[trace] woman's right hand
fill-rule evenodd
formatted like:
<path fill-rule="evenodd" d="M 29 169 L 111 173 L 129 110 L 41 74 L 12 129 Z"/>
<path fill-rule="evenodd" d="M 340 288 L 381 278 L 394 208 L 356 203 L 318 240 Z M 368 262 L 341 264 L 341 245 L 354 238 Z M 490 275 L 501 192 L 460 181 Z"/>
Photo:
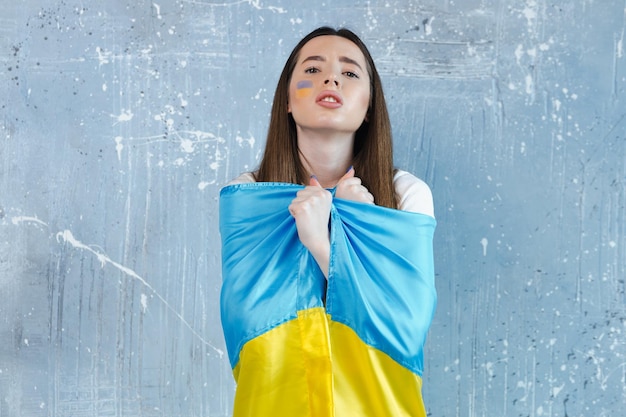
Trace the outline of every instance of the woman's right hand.
<path fill-rule="evenodd" d="M 332 194 L 327 190 L 322 187 L 315 177 L 311 177 L 310 185 L 299 191 L 294 199 L 289 206 L 289 211 L 295 220 L 299 238 L 302 243 L 311 253 L 326 276 L 328 275 L 328 265 L 330 253 L 329 223 L 332 198 Z"/>

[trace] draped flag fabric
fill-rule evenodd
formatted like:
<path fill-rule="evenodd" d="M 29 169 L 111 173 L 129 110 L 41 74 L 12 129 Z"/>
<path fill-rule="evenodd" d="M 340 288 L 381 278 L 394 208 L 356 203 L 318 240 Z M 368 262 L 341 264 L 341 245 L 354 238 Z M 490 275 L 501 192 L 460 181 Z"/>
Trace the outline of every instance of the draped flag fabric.
<path fill-rule="evenodd" d="M 220 192 L 220 230 L 222 241 L 222 269 L 221 318 L 229 357 L 237 385 L 233 417 L 271 417 L 426 416 L 421 394 L 423 364 L 423 347 L 436 305 L 432 245 L 436 220 L 429 216 L 334 198 L 331 209 L 330 230 L 331 252 L 327 280 L 312 256 L 299 240 L 294 220 L 287 208 L 302 186 L 282 183 L 246 183 L 226 186 Z"/>

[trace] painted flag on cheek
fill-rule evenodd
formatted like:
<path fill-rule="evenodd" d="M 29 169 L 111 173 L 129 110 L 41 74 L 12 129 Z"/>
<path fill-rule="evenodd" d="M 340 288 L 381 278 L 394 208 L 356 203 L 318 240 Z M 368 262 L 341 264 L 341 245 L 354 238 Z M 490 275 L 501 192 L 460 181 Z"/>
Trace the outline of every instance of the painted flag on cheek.
<path fill-rule="evenodd" d="M 237 385 L 233 417 L 277 416 L 329 417 L 334 416 L 427 416 L 421 394 L 424 343 L 434 313 L 436 300 L 432 246 L 435 219 L 429 216 L 338 199 L 334 199 L 331 211 L 331 250 L 328 281 L 310 253 L 299 241 L 294 220 L 287 208 L 301 186 L 275 183 L 252 183 L 226 186 L 220 193 L 220 230 L 222 242 L 222 270 L 221 317 L 229 358 Z"/>
<path fill-rule="evenodd" d="M 303 81 L 298 81 L 296 85 L 296 98 L 303 98 L 309 96 L 312 92 L 313 83 L 309 80 L 301 80 Z"/>

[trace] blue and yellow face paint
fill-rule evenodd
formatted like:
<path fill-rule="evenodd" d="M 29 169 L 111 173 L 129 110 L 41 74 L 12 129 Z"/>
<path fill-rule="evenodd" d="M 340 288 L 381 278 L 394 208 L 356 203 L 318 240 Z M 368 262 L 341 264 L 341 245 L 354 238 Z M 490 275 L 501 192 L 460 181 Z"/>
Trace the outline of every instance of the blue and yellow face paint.
<path fill-rule="evenodd" d="M 298 81 L 296 85 L 296 98 L 303 98 L 308 96 L 312 93 L 313 82 L 309 80 L 301 80 L 303 81 Z"/>

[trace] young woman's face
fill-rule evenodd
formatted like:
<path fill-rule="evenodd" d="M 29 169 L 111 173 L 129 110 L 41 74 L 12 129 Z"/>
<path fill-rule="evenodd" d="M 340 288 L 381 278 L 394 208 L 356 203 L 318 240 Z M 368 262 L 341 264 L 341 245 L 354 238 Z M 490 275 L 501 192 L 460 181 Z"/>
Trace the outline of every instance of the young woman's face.
<path fill-rule="evenodd" d="M 370 81 L 366 62 L 363 54 L 357 46 L 349 40 L 342 37 L 328 35 L 314 38 L 305 44 L 300 51 L 289 85 L 288 110 L 292 115 L 299 130 L 310 129 L 332 132 L 355 132 L 363 122 L 366 116 L 370 101 Z"/>

